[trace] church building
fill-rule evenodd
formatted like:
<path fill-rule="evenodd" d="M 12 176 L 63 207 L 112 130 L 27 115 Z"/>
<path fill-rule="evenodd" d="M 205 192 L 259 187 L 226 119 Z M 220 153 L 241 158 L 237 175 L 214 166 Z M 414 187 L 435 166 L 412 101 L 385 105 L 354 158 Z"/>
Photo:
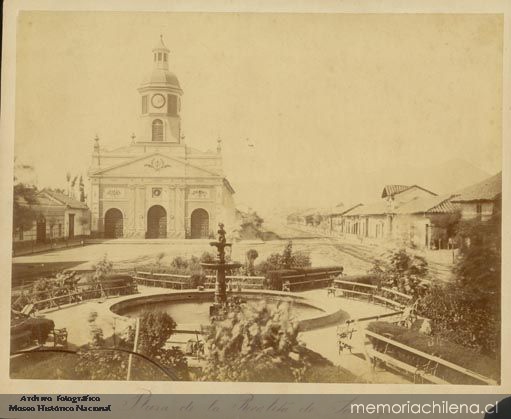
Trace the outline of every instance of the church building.
<path fill-rule="evenodd" d="M 169 71 L 170 52 L 161 39 L 152 52 L 152 71 L 139 88 L 139 128 L 137 137 L 133 134 L 131 144 L 109 151 L 102 148 L 96 135 L 92 158 L 92 163 L 88 173 L 91 184 L 89 195 L 93 234 L 107 238 L 207 238 L 213 236 L 219 222 L 234 223 L 235 213 L 233 197 L 234 191 L 223 173 L 220 143 L 214 152 L 201 152 L 185 145 L 181 127 L 181 97 L 183 93 L 176 75 Z"/>

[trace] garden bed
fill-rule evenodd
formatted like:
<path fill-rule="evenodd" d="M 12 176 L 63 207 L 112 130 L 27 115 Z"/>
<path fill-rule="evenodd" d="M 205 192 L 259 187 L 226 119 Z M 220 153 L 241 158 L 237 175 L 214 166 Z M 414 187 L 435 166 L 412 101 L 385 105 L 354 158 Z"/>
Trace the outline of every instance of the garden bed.
<path fill-rule="evenodd" d="M 498 360 L 493 359 L 476 352 L 468 349 L 464 346 L 453 343 L 442 339 L 435 338 L 422 334 L 415 330 L 411 330 L 391 323 L 377 321 L 368 324 L 367 329 L 372 332 L 385 336 L 391 336 L 391 339 L 422 352 L 432 355 L 475 372 L 489 378 L 500 381 L 500 368 Z M 448 368 L 439 364 L 436 375 L 453 384 L 481 384 L 481 383 L 461 373 Z M 391 356 L 412 366 L 418 366 L 425 363 L 426 360 L 417 355 L 397 347 L 392 347 L 391 353 L 387 352 Z M 370 337 L 372 344 L 378 344 L 374 338 Z"/>

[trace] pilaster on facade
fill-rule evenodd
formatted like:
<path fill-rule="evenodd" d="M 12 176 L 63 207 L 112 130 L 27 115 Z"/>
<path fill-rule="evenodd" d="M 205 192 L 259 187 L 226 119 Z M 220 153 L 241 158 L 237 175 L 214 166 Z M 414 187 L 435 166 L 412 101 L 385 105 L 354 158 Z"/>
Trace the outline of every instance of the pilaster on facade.
<path fill-rule="evenodd" d="M 186 230 L 185 219 L 186 215 L 185 210 L 185 198 L 186 186 L 180 185 L 176 189 L 175 209 L 176 229 L 176 236 L 180 238 L 186 238 Z"/>
<path fill-rule="evenodd" d="M 167 204 L 168 208 L 167 215 L 168 213 L 167 232 L 167 237 L 174 237 L 176 230 L 176 217 L 175 208 L 176 194 L 176 190 L 175 186 L 169 186 L 167 189 L 168 197 Z"/>

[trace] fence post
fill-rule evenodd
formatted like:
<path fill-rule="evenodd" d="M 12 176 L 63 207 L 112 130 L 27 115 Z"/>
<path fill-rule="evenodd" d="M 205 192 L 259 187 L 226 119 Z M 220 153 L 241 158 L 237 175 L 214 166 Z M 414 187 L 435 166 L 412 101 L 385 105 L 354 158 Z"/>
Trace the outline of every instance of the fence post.
<path fill-rule="evenodd" d="M 139 318 L 136 319 L 135 334 L 133 352 L 137 352 L 138 340 L 139 334 L 140 320 Z M 132 364 L 133 354 L 129 354 L 128 366 L 127 377 L 127 381 L 131 381 L 131 376 Z"/>

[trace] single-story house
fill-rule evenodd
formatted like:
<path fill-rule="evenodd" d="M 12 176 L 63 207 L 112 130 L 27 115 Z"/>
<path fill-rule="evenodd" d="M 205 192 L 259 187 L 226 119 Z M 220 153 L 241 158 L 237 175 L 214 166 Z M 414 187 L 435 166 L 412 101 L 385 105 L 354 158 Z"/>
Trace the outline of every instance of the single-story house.
<path fill-rule="evenodd" d="M 502 190 L 502 172 L 501 172 L 476 184 L 463 189 L 455 193 L 452 202 L 459 204 L 461 209 L 461 216 L 463 220 L 467 220 L 479 218 L 482 221 L 489 220 L 496 210 L 500 210 Z"/>
<path fill-rule="evenodd" d="M 30 228 L 19 229 L 14 232 L 13 241 L 16 243 L 33 241 L 41 243 L 61 239 L 71 239 L 81 236 L 89 236 L 91 224 L 90 221 L 90 211 L 85 202 L 82 202 L 64 194 L 46 189 L 44 189 L 36 194 L 35 201 L 30 207 L 36 213 L 35 220 Z"/>

